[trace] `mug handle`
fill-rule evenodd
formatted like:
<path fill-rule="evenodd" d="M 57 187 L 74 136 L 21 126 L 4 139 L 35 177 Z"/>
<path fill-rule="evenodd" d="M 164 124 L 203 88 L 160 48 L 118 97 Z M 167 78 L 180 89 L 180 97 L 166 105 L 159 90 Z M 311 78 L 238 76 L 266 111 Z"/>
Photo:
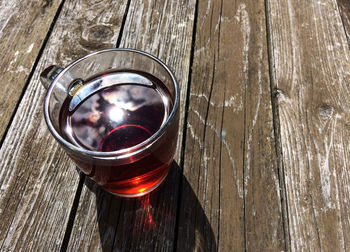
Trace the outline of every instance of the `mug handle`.
<path fill-rule="evenodd" d="M 52 65 L 48 67 L 40 74 L 40 79 L 43 86 L 47 91 L 54 80 L 59 74 L 59 73 L 63 71 L 63 68 L 55 65 Z"/>

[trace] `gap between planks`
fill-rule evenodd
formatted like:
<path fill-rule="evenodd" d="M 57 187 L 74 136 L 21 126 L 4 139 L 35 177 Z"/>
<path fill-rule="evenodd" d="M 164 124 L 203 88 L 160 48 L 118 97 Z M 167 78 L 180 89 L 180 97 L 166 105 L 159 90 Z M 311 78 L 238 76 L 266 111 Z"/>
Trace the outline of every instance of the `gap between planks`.
<path fill-rule="evenodd" d="M 279 182 L 282 213 L 285 244 L 286 251 L 290 251 L 290 236 L 289 229 L 288 206 L 286 194 L 286 187 L 283 162 L 282 146 L 281 137 L 279 115 L 278 101 L 277 100 L 278 91 L 276 83 L 275 69 L 273 55 L 273 47 L 272 40 L 273 40 L 271 31 L 272 27 L 271 26 L 269 12 L 270 14 L 270 0 L 265 0 L 265 11 L 266 31 L 267 41 L 268 63 L 270 85 L 271 97 L 271 102 L 273 118 L 273 124 L 275 140 L 276 155 L 277 159 L 278 177 Z"/>
<path fill-rule="evenodd" d="M 198 12 L 198 0 L 196 0 L 195 4 L 194 17 L 192 33 L 191 49 L 190 54 L 189 70 L 188 77 L 187 90 L 185 103 L 184 116 L 183 130 L 182 141 L 182 146 L 180 156 L 180 178 L 178 192 L 178 203 L 176 213 L 175 233 L 174 240 L 174 251 L 177 251 L 178 238 L 180 213 L 181 208 L 182 190 L 183 185 L 182 180 L 185 154 L 186 144 L 187 123 L 189 107 L 190 94 L 192 78 L 192 68 L 194 59 L 196 35 L 197 28 Z"/>
<path fill-rule="evenodd" d="M 350 2 L 347 0 L 337 0 L 336 2 L 339 14 L 341 17 L 343 28 L 348 42 L 349 48 L 350 50 Z"/>

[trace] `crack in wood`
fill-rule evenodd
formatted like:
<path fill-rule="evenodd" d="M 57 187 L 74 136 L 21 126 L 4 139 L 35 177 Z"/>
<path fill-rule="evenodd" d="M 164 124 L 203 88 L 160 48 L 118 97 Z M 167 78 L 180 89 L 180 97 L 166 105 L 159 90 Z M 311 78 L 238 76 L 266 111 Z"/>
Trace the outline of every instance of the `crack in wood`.
<path fill-rule="evenodd" d="M 283 225 L 285 244 L 285 250 L 290 252 L 290 235 L 289 228 L 288 209 L 288 205 L 286 195 L 286 185 L 284 177 L 284 172 L 283 159 L 280 127 L 279 114 L 278 101 L 274 93 L 277 88 L 275 69 L 274 47 L 272 42 L 273 40 L 272 28 L 270 16 L 271 11 L 270 6 L 270 0 L 264 0 L 265 8 L 265 14 L 266 28 L 267 44 L 268 60 L 269 72 L 269 76 L 271 95 L 271 99 L 274 131 L 275 141 L 277 160 L 278 176 L 280 192 L 281 205 L 282 211 Z"/>

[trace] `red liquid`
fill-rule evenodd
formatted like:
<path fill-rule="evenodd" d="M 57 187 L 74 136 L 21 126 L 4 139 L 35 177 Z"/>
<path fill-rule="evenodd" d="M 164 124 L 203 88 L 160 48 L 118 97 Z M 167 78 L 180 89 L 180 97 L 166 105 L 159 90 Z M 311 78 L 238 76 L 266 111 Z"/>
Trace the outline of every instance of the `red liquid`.
<path fill-rule="evenodd" d="M 116 84 L 93 93 L 87 97 L 71 112 L 68 109 L 71 98 L 67 99 L 62 107 L 60 118 L 62 134 L 66 139 L 75 145 L 88 150 L 106 152 L 122 150 L 132 147 L 145 141 L 158 131 L 168 118 L 173 105 L 170 95 L 164 84 L 154 77 L 145 73 L 135 72 L 115 72 L 96 77 L 91 80 L 85 82 L 85 86 L 97 81 L 117 80 L 118 74 L 130 73 L 130 81 Z M 176 142 L 177 122 L 170 125 L 169 130 L 155 146 L 151 148 L 144 157 L 131 156 L 122 164 L 112 160 L 94 160 L 90 158 L 85 159 L 72 155 L 71 156 L 77 164 L 87 175 L 92 177 L 97 183 L 107 190 L 122 196 L 133 196 L 147 192 L 153 189 L 164 179 L 168 172 L 170 163 L 174 154 Z M 131 83 L 135 74 L 141 75 L 149 80 L 152 85 L 146 85 Z"/>

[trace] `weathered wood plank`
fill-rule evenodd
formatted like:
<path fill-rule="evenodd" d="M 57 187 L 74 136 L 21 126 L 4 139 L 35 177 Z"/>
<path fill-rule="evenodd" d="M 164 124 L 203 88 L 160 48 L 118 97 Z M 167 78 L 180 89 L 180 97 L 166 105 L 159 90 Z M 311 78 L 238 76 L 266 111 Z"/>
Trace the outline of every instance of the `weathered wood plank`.
<path fill-rule="evenodd" d="M 348 41 L 350 47 L 350 2 L 347 0 L 337 0 L 338 4 L 338 6 L 342 19 L 343 24 Z"/>
<path fill-rule="evenodd" d="M 349 208 L 350 192 L 349 188 L 350 180 L 350 164 L 349 160 L 350 142 L 349 120 L 350 104 L 349 96 L 350 92 L 350 53 L 343 25 L 336 1 L 313 0 L 309 1 L 289 1 L 268 1 L 270 11 L 270 28 L 272 47 L 272 62 L 275 67 L 274 72 L 276 81 L 282 144 L 289 217 L 289 228 L 292 251 L 348 251 L 350 247 L 350 213 Z"/>
<path fill-rule="evenodd" d="M 222 251 L 280 251 L 285 249 L 282 215 L 281 211 L 272 113 L 266 39 L 265 8 L 264 1 L 222 1 L 199 2 L 198 16 L 188 117 L 184 166 L 184 176 L 189 180 L 189 185 L 183 187 L 180 214 L 180 220 L 178 236 L 178 251 L 191 251 L 191 245 L 196 244 L 197 251 L 214 251 L 218 249 Z M 193 207 L 191 203 L 196 200 L 197 196 L 201 207 Z M 192 186 L 196 196 L 187 197 Z M 214 239 L 207 235 L 212 228 Z M 207 216 L 209 223 L 204 223 Z M 200 213 L 202 207 L 205 213 Z"/>
<path fill-rule="evenodd" d="M 13 113 L 21 95 L 29 74 L 33 66 L 59 5 L 62 0 L 46 1 L 24 1 L 19 0 L 15 1 L 0 1 L 0 46 L 1 50 L 0 57 L 0 81 L 1 85 L 0 100 L 0 142 L 11 119 Z"/>
<path fill-rule="evenodd" d="M 51 64 L 65 65 L 74 59 L 94 50 L 113 46 L 118 36 L 122 19 L 126 8 L 126 1 L 104 1 L 100 2 L 90 1 L 66 1 L 55 27 L 22 100 L 0 151 L 0 251 L 24 249 L 50 251 L 59 250 L 66 230 L 70 210 L 74 199 L 79 177 L 72 163 L 50 135 L 44 121 L 42 109 L 45 92 L 39 81 L 39 74 L 44 68 Z"/>
<path fill-rule="evenodd" d="M 70 250 L 77 250 L 81 249 L 91 251 L 112 249 L 119 251 L 171 251 L 174 246 L 176 215 L 178 199 L 178 189 L 181 173 L 177 165 L 173 164 L 172 172 L 160 190 L 143 199 L 129 200 L 116 199 L 95 187 L 90 191 L 87 187 L 83 188 L 81 199 L 68 248 Z M 181 104 L 185 104 L 189 66 L 195 1 L 150 1 L 131 1 L 122 39 L 120 46 L 135 48 L 149 52 L 157 56 L 167 64 L 174 72 L 181 87 Z M 178 162 L 181 150 L 182 132 L 180 130 L 176 159 Z M 184 106 L 181 106 L 181 114 L 180 129 L 183 128 Z"/>

